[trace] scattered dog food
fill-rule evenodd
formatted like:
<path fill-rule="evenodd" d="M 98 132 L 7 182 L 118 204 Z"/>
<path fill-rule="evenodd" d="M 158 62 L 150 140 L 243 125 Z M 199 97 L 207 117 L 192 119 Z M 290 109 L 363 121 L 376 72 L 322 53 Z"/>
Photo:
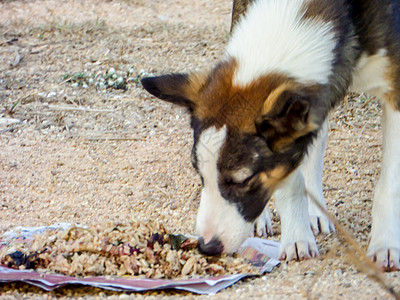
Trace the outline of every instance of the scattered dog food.
<path fill-rule="evenodd" d="M 108 223 L 87 228 L 73 225 L 65 230 L 46 230 L 25 243 L 13 242 L 3 245 L 0 250 L 0 263 L 9 267 L 19 269 L 35 269 L 41 272 L 48 272 L 74 276 L 93 276 L 108 275 L 121 276 L 128 275 L 140 278 L 175 279 L 205 277 L 240 273 L 259 274 L 260 270 L 242 258 L 223 255 L 216 257 L 204 256 L 197 251 L 197 239 L 179 235 L 169 234 L 163 226 L 157 222 L 133 221 L 127 224 L 120 224 Z"/>

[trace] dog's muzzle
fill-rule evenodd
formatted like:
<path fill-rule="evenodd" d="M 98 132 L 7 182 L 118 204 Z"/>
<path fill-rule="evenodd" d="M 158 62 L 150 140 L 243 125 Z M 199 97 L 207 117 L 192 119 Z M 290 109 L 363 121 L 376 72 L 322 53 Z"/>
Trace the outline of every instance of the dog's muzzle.
<path fill-rule="evenodd" d="M 222 253 L 224 249 L 222 242 L 216 237 L 214 237 L 206 244 L 204 243 L 204 239 L 201 237 L 200 236 L 198 243 L 198 247 L 200 252 L 203 254 L 211 256 L 218 255 Z"/>

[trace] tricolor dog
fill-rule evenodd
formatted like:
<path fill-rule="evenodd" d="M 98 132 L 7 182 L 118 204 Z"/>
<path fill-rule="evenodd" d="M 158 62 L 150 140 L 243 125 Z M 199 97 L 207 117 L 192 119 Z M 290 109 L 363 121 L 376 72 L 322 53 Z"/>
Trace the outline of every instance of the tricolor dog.
<path fill-rule="evenodd" d="M 208 72 L 170 74 L 142 79 L 143 87 L 156 97 L 189 108 L 194 136 L 192 161 L 201 178 L 203 186 L 196 225 L 200 238 L 200 248 L 206 255 L 234 252 L 254 229 L 262 234 L 271 229 L 267 201 L 273 196 L 282 221 L 280 258 L 288 260 L 309 258 L 319 255 L 313 233 L 328 233 L 335 228 L 319 209 L 314 200 L 325 206 L 322 189 L 323 156 L 327 141 L 327 114 L 349 91 L 366 92 L 381 99 L 383 109 L 383 155 L 381 175 L 376 187 L 372 215 L 372 230 L 368 253 L 377 265 L 385 269 L 400 269 L 400 0 L 240 0 L 234 2 L 232 33 L 224 55 L 216 66 Z"/>

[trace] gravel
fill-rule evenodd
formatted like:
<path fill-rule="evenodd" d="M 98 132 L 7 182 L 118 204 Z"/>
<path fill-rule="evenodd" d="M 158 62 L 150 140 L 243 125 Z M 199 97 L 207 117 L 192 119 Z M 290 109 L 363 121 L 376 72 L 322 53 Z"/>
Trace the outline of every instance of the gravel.
<path fill-rule="evenodd" d="M 17 226 L 40 226 L 63 222 L 79 223 L 90 226 L 100 222 L 128 222 L 134 217 L 157 220 L 170 231 L 178 233 L 193 233 L 196 213 L 199 203 L 200 180 L 191 167 L 190 156 L 192 140 L 188 114 L 184 110 L 153 99 L 133 81 L 141 73 L 154 74 L 205 68 L 217 62 L 226 44 L 229 29 L 231 2 L 227 0 L 206 0 L 189 4 L 184 0 L 80 1 L 33 0 L 29 1 L 2 1 L 0 5 L 0 119 L 11 119 L 0 124 L 0 234 Z M 380 107 L 377 101 L 365 95 L 352 96 L 331 113 L 329 139 L 324 172 L 324 192 L 329 210 L 354 237 L 364 250 L 367 246 L 371 220 L 370 215 L 373 191 L 378 176 L 381 156 Z M 262 277 L 246 279 L 217 294 L 217 298 L 262 297 L 269 296 L 274 299 L 297 299 L 303 297 L 326 299 L 337 298 L 387 299 L 388 293 L 355 268 L 344 253 L 343 246 L 334 234 L 317 237 L 321 258 L 309 261 L 283 264 L 273 272 Z M 65 299 L 88 298 L 126 299 L 129 295 L 85 287 L 67 287 L 51 292 L 20 284 L 0 284 L 1 297 L 5 299 L 55 297 Z M 112 70 L 127 83 L 126 90 L 96 85 L 97 79 Z M 187 292 L 161 291 L 131 295 L 138 298 L 194 298 Z M 275 235 L 272 239 L 279 240 L 279 218 L 271 201 Z M 94 80 L 89 82 L 69 81 L 63 76 L 81 74 Z M 398 271 L 384 275 L 398 292 Z M 196 295 L 196 300 L 209 297 Z"/>

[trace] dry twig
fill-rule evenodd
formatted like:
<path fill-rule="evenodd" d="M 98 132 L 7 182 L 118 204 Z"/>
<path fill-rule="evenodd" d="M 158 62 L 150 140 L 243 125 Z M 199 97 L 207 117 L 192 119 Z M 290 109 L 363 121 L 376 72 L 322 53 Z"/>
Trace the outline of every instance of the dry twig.
<path fill-rule="evenodd" d="M 330 221 L 334 223 L 338 233 L 338 237 L 342 244 L 344 250 L 351 263 L 352 263 L 357 267 L 359 271 L 363 273 L 376 282 L 385 290 L 396 299 L 400 300 L 400 296 L 394 289 L 387 281 L 383 275 L 382 271 L 369 259 L 365 252 L 351 235 L 330 213 L 310 194 L 312 200 L 323 213 L 328 217 Z"/>

